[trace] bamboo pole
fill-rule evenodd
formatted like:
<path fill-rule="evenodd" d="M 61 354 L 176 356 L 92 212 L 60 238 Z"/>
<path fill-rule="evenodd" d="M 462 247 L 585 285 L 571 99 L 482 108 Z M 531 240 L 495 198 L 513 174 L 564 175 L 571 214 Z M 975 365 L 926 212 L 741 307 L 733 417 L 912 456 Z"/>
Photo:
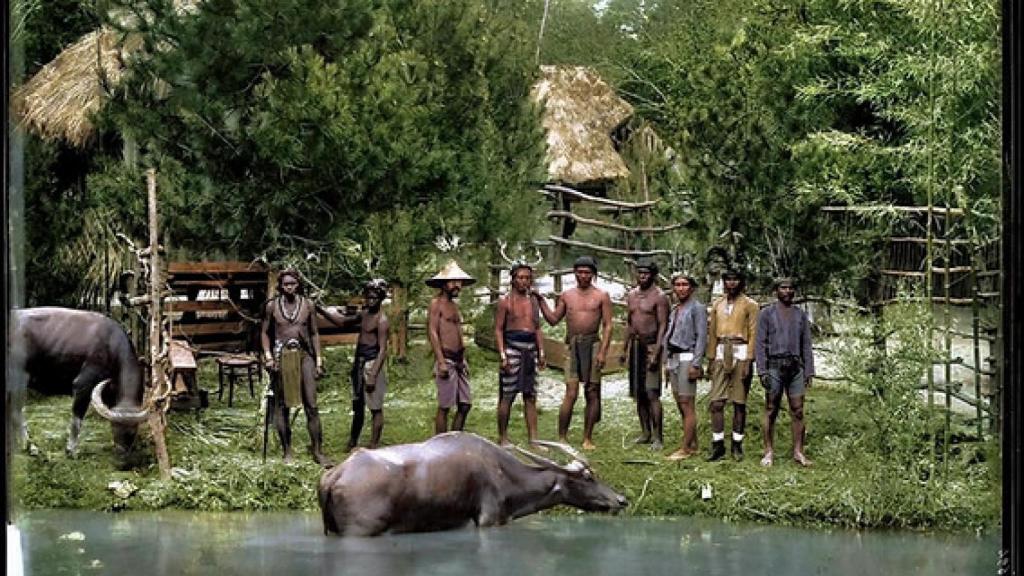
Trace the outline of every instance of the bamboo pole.
<path fill-rule="evenodd" d="M 930 303 L 933 296 L 933 280 L 931 271 L 934 265 L 933 254 L 933 233 L 932 226 L 934 210 L 934 191 L 935 169 L 934 155 L 936 110 L 935 93 L 935 32 L 933 23 L 930 33 L 930 40 L 931 48 L 929 56 L 929 67 L 928 92 L 930 115 L 931 116 L 928 129 L 928 165 L 927 198 L 926 243 L 926 262 L 925 269 L 930 272 L 926 276 L 926 296 Z M 934 403 L 934 366 L 929 365 L 927 379 L 928 387 L 928 413 L 930 418 Z M 934 344 L 934 323 L 932 317 L 933 307 L 929 304 L 929 316 L 927 330 L 927 340 L 930 351 Z M 934 17 L 934 3 L 930 15 Z M 929 475 L 930 480 L 934 475 Z M 932 464 L 934 466 L 934 457 Z"/>
<path fill-rule="evenodd" d="M 547 212 L 546 217 L 550 219 L 570 219 L 580 224 L 616 230 L 624 232 L 635 233 L 659 233 L 671 231 L 683 227 L 683 223 L 679 223 L 665 226 L 649 226 L 633 227 L 620 224 L 582 217 L 568 211 L 556 210 Z"/>
<path fill-rule="evenodd" d="M 150 254 L 150 303 L 149 334 L 151 399 L 155 400 L 150 407 L 149 422 L 161 476 L 165 480 L 170 478 L 170 463 L 165 439 L 166 417 L 164 406 L 166 399 L 160 396 L 164 388 L 164 372 L 161 365 L 161 293 L 162 279 L 158 229 L 158 207 L 156 189 L 156 177 L 155 170 L 151 168 L 146 172 L 148 194 Z"/>
<path fill-rule="evenodd" d="M 952 357 L 951 312 L 951 283 L 950 260 L 952 256 L 952 250 L 951 245 L 948 241 L 951 231 L 950 223 L 947 219 L 944 223 L 944 257 L 945 261 L 944 282 L 944 335 L 945 353 L 947 358 Z M 943 452 L 943 458 L 944 470 L 948 470 L 949 443 L 951 431 L 952 403 L 951 389 L 952 367 L 951 363 L 946 363 L 944 368 L 945 388 L 945 418 Z"/>
<path fill-rule="evenodd" d="M 588 249 L 601 252 L 619 255 L 641 257 L 639 256 L 671 255 L 671 251 L 667 250 L 625 250 L 601 246 L 587 242 L 571 240 L 552 235 L 548 238 L 557 244 L 561 244 Z"/>
<path fill-rule="evenodd" d="M 943 216 L 963 216 L 965 212 L 961 209 L 948 207 L 936 207 L 933 202 L 933 187 L 930 182 L 928 189 L 929 193 L 929 201 L 927 206 L 920 207 L 914 206 L 829 206 L 821 207 L 820 210 L 824 212 L 883 212 L 926 213 L 931 217 L 936 215 Z M 934 173 L 934 166 L 932 162 L 929 167 L 929 172 Z"/>
<path fill-rule="evenodd" d="M 979 401 L 976 412 L 977 420 L 977 431 L 979 439 L 984 439 L 982 417 L 982 413 L 980 404 L 981 396 L 981 365 L 980 342 L 982 338 L 980 331 L 980 308 L 977 295 L 980 291 L 979 280 L 976 273 L 977 255 L 977 251 L 972 251 L 972 262 L 971 281 L 973 294 L 972 311 L 972 319 L 973 353 L 975 370 L 974 374 L 975 396 Z"/>
<path fill-rule="evenodd" d="M 625 202 L 589 195 L 568 187 L 553 184 L 549 184 L 540 192 L 551 197 L 553 193 L 559 195 L 564 195 L 568 197 L 603 205 L 613 207 L 620 210 L 641 210 L 646 209 L 657 204 L 659 200 L 641 203 Z"/>

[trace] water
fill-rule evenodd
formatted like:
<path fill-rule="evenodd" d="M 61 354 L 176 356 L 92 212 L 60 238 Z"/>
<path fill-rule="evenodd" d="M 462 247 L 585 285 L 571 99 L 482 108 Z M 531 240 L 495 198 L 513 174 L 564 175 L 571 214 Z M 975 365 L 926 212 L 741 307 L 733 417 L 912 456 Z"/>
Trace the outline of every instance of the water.
<path fill-rule="evenodd" d="M 585 515 L 574 517 L 527 517 L 500 528 L 458 530 L 425 534 L 388 535 L 376 538 L 324 537 L 318 513 L 202 513 L 178 512 L 108 514 L 84 511 L 33 511 L 19 516 L 26 574 L 232 575 L 353 574 L 364 576 L 401 574 L 460 575 L 512 575 L 555 574 L 559 576 L 640 574 L 730 574 L 827 575 L 896 574 L 962 575 L 994 573 L 999 544 L 996 536 L 936 535 L 899 532 L 857 532 L 842 530 L 811 530 L 700 519 L 651 520 Z"/>

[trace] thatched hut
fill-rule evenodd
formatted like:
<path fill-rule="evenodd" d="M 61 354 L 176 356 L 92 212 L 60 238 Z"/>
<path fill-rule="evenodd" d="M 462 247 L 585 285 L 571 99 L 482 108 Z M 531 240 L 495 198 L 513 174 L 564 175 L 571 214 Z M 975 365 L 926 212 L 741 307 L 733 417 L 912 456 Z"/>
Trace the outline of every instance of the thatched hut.
<path fill-rule="evenodd" d="M 543 124 L 547 135 L 547 161 L 549 182 L 581 188 L 603 188 L 607 184 L 628 176 L 629 170 L 615 148 L 611 135 L 633 116 L 632 106 L 617 95 L 614 90 L 591 69 L 585 67 L 563 66 L 541 66 L 542 78 L 534 85 L 532 93 L 534 100 L 544 104 Z"/>
<path fill-rule="evenodd" d="M 54 60 L 45 65 L 31 78 L 12 93 L 11 109 L 21 128 L 47 140 L 62 140 L 78 148 L 84 148 L 96 137 L 96 130 L 92 119 L 105 103 L 109 93 L 120 82 L 128 56 L 141 48 L 141 40 L 135 35 L 122 33 L 105 26 L 84 36 L 61 52 Z M 174 7 L 180 13 L 194 12 L 200 0 L 175 0 Z M 126 23 L 136 16 L 127 15 L 119 19 Z"/>
<path fill-rule="evenodd" d="M 102 107 L 109 89 L 118 83 L 124 68 L 122 54 L 123 46 L 121 34 L 104 27 L 85 35 L 63 51 L 12 94 L 12 111 L 19 120 L 21 127 L 47 140 L 63 140 L 76 147 L 83 148 L 95 137 L 95 127 L 91 119 Z"/>

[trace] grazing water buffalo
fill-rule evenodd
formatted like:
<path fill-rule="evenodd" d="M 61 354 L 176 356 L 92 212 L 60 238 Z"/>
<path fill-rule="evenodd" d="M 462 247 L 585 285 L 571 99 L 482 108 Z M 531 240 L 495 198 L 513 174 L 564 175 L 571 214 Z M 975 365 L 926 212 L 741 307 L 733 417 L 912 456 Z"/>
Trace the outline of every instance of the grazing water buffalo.
<path fill-rule="evenodd" d="M 618 511 L 627 505 L 626 499 L 595 478 L 585 459 L 565 444 L 543 443 L 567 451 L 575 459 L 565 467 L 548 459 L 517 448 L 533 465 L 522 462 L 509 451 L 475 434 L 451 431 L 421 443 L 399 445 L 373 450 L 358 450 L 341 464 L 325 472 L 320 481 L 318 493 L 325 532 L 343 535 L 372 536 L 387 532 L 409 532 L 453 529 L 473 522 L 478 526 L 502 525 L 510 520 L 561 504 L 592 511 Z"/>
<path fill-rule="evenodd" d="M 147 412 L 142 408 L 143 392 L 143 373 L 131 342 L 121 326 L 113 320 L 98 313 L 54 307 L 13 310 L 10 350 L 13 374 L 27 377 L 28 387 L 43 394 L 72 396 L 72 413 L 67 449 L 70 455 L 76 454 L 82 421 L 90 403 L 99 414 L 112 422 L 114 442 L 119 455 L 127 454 L 133 444 L 139 424 L 147 418 Z"/>

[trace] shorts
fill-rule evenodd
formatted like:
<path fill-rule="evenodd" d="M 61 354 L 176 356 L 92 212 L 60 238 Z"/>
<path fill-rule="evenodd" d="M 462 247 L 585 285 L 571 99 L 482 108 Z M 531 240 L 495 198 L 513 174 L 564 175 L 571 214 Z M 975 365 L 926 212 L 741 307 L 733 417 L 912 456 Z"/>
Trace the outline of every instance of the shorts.
<path fill-rule="evenodd" d="M 726 373 L 723 361 L 717 359 L 711 363 L 709 371 L 712 384 L 708 398 L 710 402 L 727 400 L 737 404 L 746 404 L 749 388 L 750 378 L 743 378 L 744 372 L 750 369 L 752 360 L 741 360 L 735 361 L 731 372 Z"/>

